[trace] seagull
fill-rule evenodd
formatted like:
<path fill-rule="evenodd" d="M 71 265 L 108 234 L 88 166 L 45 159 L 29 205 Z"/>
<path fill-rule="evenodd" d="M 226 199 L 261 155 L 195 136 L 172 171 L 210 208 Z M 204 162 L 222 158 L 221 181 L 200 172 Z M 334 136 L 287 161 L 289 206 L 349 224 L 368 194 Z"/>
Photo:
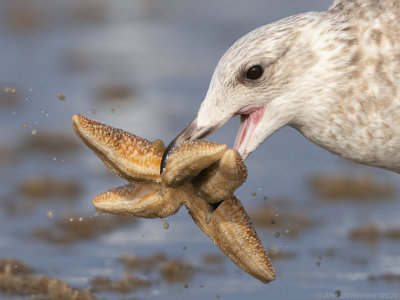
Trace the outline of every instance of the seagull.
<path fill-rule="evenodd" d="M 166 165 L 168 156 L 172 150 L 186 140 L 202 139 L 219 128 L 232 117 L 240 116 L 240 126 L 233 146 L 245 160 L 265 140 L 276 131 L 287 125 L 293 127 L 315 144 L 343 158 L 363 164 L 383 168 L 400 174 L 400 0 L 335 0 L 327 11 L 305 13 L 289 17 L 254 30 L 241 38 L 230 47 L 218 63 L 211 80 L 208 91 L 194 119 L 169 145 L 164 153 L 161 165 L 161 173 Z"/>

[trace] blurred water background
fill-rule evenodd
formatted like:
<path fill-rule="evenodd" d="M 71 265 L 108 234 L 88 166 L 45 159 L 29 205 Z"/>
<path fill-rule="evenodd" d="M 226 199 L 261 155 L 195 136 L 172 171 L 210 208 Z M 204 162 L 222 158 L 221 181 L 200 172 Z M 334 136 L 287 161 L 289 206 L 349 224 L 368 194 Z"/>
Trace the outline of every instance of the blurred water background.
<path fill-rule="evenodd" d="M 256 27 L 302 12 L 325 10 L 331 2 L 327 0 L 252 0 L 248 1 L 140 0 L 0 0 L 0 7 L 0 220 L 0 259 L 16 259 L 29 265 L 37 276 L 44 274 L 62 280 L 77 289 L 90 288 L 99 299 L 331 299 L 396 299 L 400 298 L 400 232 L 398 175 L 392 173 L 347 162 L 312 144 L 293 129 L 284 128 L 269 139 L 247 161 L 249 178 L 237 193 L 248 212 L 253 216 L 256 229 L 265 247 L 271 249 L 278 279 L 265 286 L 241 270 L 228 260 L 196 226 L 184 208 L 176 215 L 164 220 L 149 220 L 95 215 L 91 200 L 95 194 L 125 183 L 108 171 L 98 158 L 75 137 L 71 124 L 72 114 L 80 113 L 149 139 L 161 138 L 167 143 L 191 121 L 204 97 L 213 71 L 220 57 L 235 40 Z M 103 276 L 114 282 L 130 276 L 145 284 L 134 284 L 124 289 L 96 288 L 94 277 Z M 235 118 L 209 138 L 232 146 L 240 121 Z M 0 295 L 0 299 L 30 299 L 31 296 L 8 290 Z M 126 266 L 129 259 L 135 266 Z"/>

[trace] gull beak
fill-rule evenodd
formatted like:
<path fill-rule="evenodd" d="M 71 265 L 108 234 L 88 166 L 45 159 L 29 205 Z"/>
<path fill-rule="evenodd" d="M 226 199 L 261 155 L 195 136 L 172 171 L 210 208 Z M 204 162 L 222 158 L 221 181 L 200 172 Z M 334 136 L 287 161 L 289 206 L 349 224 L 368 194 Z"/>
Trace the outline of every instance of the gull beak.
<path fill-rule="evenodd" d="M 162 158 L 160 169 L 160 174 L 162 174 L 167 162 L 167 157 L 172 151 L 176 147 L 183 143 L 184 141 L 191 140 L 201 139 L 207 136 L 216 130 L 220 126 L 208 126 L 199 128 L 197 122 L 197 116 L 175 139 L 170 142 L 165 151 Z"/>

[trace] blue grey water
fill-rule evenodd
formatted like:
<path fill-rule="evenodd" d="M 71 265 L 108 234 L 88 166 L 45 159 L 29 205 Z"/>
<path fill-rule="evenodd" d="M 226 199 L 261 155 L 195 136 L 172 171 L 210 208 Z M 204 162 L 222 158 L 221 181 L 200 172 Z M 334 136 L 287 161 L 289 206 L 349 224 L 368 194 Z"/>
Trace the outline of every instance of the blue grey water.
<path fill-rule="evenodd" d="M 220 57 L 233 42 L 254 28 L 297 13 L 324 10 L 331 4 L 329 0 L 265 0 L 235 1 L 153 0 L 53 1 L 49 0 L 23 1 L 0 0 L 0 85 L 14 87 L 21 98 L 19 106 L 0 107 L 0 148 L 20 149 L 36 129 L 38 137 L 42 132 L 57 131 L 72 135 L 71 116 L 75 113 L 84 114 L 149 139 L 160 138 L 168 142 L 193 118 L 207 90 L 212 73 Z M 237 192 L 246 209 L 251 210 L 263 203 L 263 197 L 268 196 L 267 202 L 285 198 L 294 211 L 298 210 L 319 221 L 317 227 L 303 232 L 298 239 L 287 239 L 283 231 L 278 239 L 274 231 L 256 228 L 265 246 L 296 252 L 296 258 L 274 262 L 278 277 L 274 282 L 264 285 L 238 268 L 226 258 L 224 262 L 225 272 L 216 274 L 198 273 L 186 288 L 181 284 L 156 283 L 149 289 L 142 289 L 125 296 L 143 299 L 268 299 L 335 299 L 335 291 L 341 291 L 341 298 L 374 299 L 400 299 L 399 283 L 368 280 L 368 276 L 389 272 L 400 274 L 400 242 L 380 241 L 375 248 L 351 241 L 347 236 L 350 229 L 372 223 L 385 227 L 400 227 L 400 200 L 373 202 L 363 205 L 352 202 L 331 203 L 318 201 L 309 188 L 310 175 L 325 172 L 352 174 L 368 174 L 397 186 L 399 179 L 397 174 L 349 163 L 312 144 L 293 129 L 284 128 L 266 141 L 247 161 L 249 179 Z M 106 275 L 118 280 L 123 274 L 122 267 L 114 262 L 125 252 L 143 256 L 162 251 L 171 257 L 182 258 L 200 268 L 203 253 L 218 253 L 218 249 L 194 224 L 184 208 L 178 214 L 167 219 L 170 226 L 166 231 L 161 220 L 141 220 L 136 226 L 126 226 L 104 234 L 98 239 L 80 242 L 68 247 L 50 245 L 31 238 L 30 233 L 38 227 L 50 226 L 68 210 L 87 218 L 95 213 L 90 201 L 95 194 L 125 183 L 121 179 L 111 176 L 97 157 L 88 149 L 82 147 L 78 154 L 25 151 L 18 152 L 14 161 L 0 161 L 0 201 L 13 195 L 18 183 L 31 175 L 42 174 L 77 179 L 85 189 L 75 204 L 67 200 L 43 203 L 28 213 L 10 217 L 4 209 L 0 209 L 0 258 L 17 258 L 33 266 L 38 273 L 51 275 L 77 287 L 84 288 L 95 275 Z M 130 86 L 134 91 L 127 101 L 100 101 L 97 92 L 100 86 L 117 82 Z M 237 119 L 231 121 L 209 138 L 232 146 L 239 123 Z M 33 15 L 33 28 L 26 28 L 13 22 L 13 12 L 26 6 Z M 334 259 L 314 253 L 330 248 L 336 249 L 338 254 Z M 99 298 L 122 299 L 119 293 L 98 293 Z M 352 264 L 351 257 L 367 258 L 368 264 Z M 82 3 L 87 4 L 86 15 L 78 12 Z M 0 299 L 21 299 L 17 297 L 0 294 Z M 66 95 L 66 101 L 57 100 L 56 93 Z M 46 216 L 47 210 L 54 211 L 54 220 Z M 285 209 L 276 213 L 285 218 Z M 12 201 L 21 201 L 21 196 L 15 196 Z"/>

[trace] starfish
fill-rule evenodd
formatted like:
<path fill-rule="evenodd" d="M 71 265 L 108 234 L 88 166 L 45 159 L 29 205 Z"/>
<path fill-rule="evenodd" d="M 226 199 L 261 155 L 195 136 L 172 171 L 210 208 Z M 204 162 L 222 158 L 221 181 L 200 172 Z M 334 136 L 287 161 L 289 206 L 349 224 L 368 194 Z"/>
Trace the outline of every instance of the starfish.
<path fill-rule="evenodd" d="M 238 199 L 233 195 L 233 191 L 246 179 L 247 173 L 243 162 L 239 154 L 233 150 L 226 150 L 226 146 L 205 141 L 185 142 L 166 158 L 169 162 L 161 177 L 159 172 L 164 148 L 163 143 L 159 140 L 152 142 L 81 115 L 74 115 L 72 119 L 75 132 L 115 174 L 129 181 L 128 185 L 121 186 L 97 195 L 93 200 L 93 204 L 98 211 L 116 214 L 123 214 L 146 218 L 164 218 L 174 214 L 184 205 L 197 225 L 215 244 L 222 251 L 239 267 L 262 282 L 267 283 L 275 279 L 275 274 L 266 250 L 259 239 L 245 210 Z M 207 218 L 208 204 L 218 202 L 219 204 L 212 214 L 212 218 Z M 224 191 L 214 196 L 211 192 L 219 183 L 225 184 L 229 181 L 234 182 L 226 185 L 217 186 Z"/>

